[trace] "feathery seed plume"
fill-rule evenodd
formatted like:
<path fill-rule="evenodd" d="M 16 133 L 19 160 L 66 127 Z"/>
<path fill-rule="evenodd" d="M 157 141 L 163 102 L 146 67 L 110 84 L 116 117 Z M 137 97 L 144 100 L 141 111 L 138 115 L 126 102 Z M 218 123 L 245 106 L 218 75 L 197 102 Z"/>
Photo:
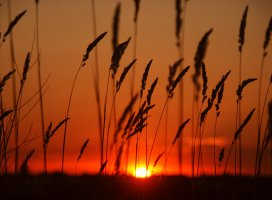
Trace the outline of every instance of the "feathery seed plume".
<path fill-rule="evenodd" d="M 245 40 L 245 33 L 246 23 L 248 10 L 248 6 L 246 6 L 246 7 L 243 14 L 240 25 L 239 36 L 239 41 L 238 39 L 239 45 L 239 52 L 242 52 L 242 48 Z"/>
<path fill-rule="evenodd" d="M 152 60 L 150 60 L 146 67 L 142 78 L 142 82 L 140 92 L 140 98 L 142 98 L 143 92 L 145 89 L 146 83 L 148 76 L 148 72 L 149 74 L 150 67 L 152 63 Z"/>

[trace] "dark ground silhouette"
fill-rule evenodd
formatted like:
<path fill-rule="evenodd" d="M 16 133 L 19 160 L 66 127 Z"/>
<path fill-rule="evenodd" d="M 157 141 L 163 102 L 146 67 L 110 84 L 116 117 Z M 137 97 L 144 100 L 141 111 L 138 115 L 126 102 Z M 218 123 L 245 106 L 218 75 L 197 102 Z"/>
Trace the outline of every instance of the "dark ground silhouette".
<path fill-rule="evenodd" d="M 212 177 L 189 178 L 177 176 L 159 177 L 153 177 L 146 179 L 138 179 L 126 176 L 64 176 L 57 174 L 52 175 L 42 176 L 4 176 L 0 177 L 0 200 L 19 199 L 35 199 L 39 200 L 68 199 L 116 199 L 120 200 L 125 199 L 131 200 L 136 199 L 182 199 L 186 200 L 195 199 L 217 199 L 222 200 L 241 199 L 263 199 L 272 200 L 272 178 L 235 177 L 230 176 Z"/>

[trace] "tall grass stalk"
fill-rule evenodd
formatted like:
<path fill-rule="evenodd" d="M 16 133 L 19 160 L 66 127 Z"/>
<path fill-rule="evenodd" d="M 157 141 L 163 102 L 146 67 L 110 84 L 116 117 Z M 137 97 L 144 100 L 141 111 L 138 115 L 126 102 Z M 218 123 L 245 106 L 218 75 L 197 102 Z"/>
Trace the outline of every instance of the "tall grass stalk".
<path fill-rule="evenodd" d="M 238 39 L 239 45 L 238 49 L 239 51 L 239 71 L 238 80 L 238 84 L 241 85 L 242 67 L 242 52 L 245 39 L 245 31 L 247 20 L 248 6 L 246 6 L 241 20 L 239 34 L 239 41 Z M 239 136 L 239 171 L 240 177 L 242 174 L 242 139 L 240 134 Z M 241 122 L 242 106 L 240 100 L 238 103 L 238 126 L 240 126 Z"/>
<path fill-rule="evenodd" d="M 204 119 L 203 124 L 200 124 L 200 129 L 199 144 L 198 155 L 196 174 L 198 178 L 199 174 L 200 162 L 202 162 L 201 165 L 202 163 L 202 168 L 203 166 L 203 162 L 202 149 L 202 141 L 204 133 L 205 127 L 206 119 Z M 204 173 L 204 168 L 203 171 Z"/>
<path fill-rule="evenodd" d="M 237 127 L 240 126 L 239 114 L 239 110 L 241 103 L 242 97 L 242 93 L 244 89 L 248 84 L 257 80 L 258 79 L 252 78 L 251 78 L 244 80 L 238 87 L 238 89 L 236 91 L 237 96 L 236 105 L 236 129 L 237 131 Z M 235 144 L 235 176 L 236 174 L 236 142 Z M 240 148 L 239 146 L 239 150 L 240 152 Z"/>
<path fill-rule="evenodd" d="M 98 47 L 94 48 L 94 71 L 93 76 L 95 93 L 97 108 L 98 121 L 99 133 L 100 149 L 100 151 L 101 153 L 103 148 L 102 143 L 102 117 L 101 102 L 100 89 L 99 66 L 98 51 Z M 93 37 L 95 38 L 97 37 L 96 18 L 95 0 L 92 0 L 92 11 L 93 29 Z M 103 159 L 101 155 L 100 159 L 101 167 L 103 163 Z"/>
<path fill-rule="evenodd" d="M 259 154 L 260 154 L 258 159 L 257 174 L 259 176 L 261 172 L 261 168 L 262 160 L 265 148 L 265 144 L 267 136 L 266 137 L 267 130 L 265 130 L 265 136 L 264 134 L 263 139 L 262 146 L 260 147 Z M 272 74 L 270 77 L 270 82 L 269 82 L 265 97 L 263 105 L 262 112 L 260 117 L 259 128 L 259 134 L 261 134 L 261 126 L 263 118 L 265 108 L 267 100 L 268 95 L 269 93 L 270 87 L 272 83 Z M 269 107 L 269 116 L 271 119 L 269 119 L 268 123 L 270 122 L 271 124 L 272 118 L 270 115 L 271 114 L 270 111 L 270 104 Z M 270 128 L 269 126 L 268 128 Z"/>
<path fill-rule="evenodd" d="M 139 108 L 140 110 L 141 106 L 143 94 L 146 88 L 146 84 L 148 77 L 148 76 L 152 62 L 154 60 L 150 60 L 147 65 L 146 64 L 145 70 L 142 77 L 140 91 L 140 97 Z M 138 163 L 139 157 L 139 148 L 141 132 L 139 133 L 137 133 L 136 143 L 136 147 L 135 152 L 136 152 L 135 161 L 135 173 L 136 175 L 136 171 Z M 147 125 L 146 127 L 146 134 L 147 132 Z"/>
<path fill-rule="evenodd" d="M 69 114 L 72 98 L 75 85 L 78 75 L 82 68 L 86 65 L 86 61 L 88 60 L 90 52 L 91 52 L 100 41 L 101 40 L 102 40 L 107 33 L 108 32 L 105 32 L 100 35 L 91 43 L 89 45 L 86 50 L 86 52 L 83 56 L 83 58 L 78 68 L 74 78 L 73 81 L 70 93 L 69 98 L 67 109 L 65 116 L 65 119 L 69 118 Z M 66 139 L 67 125 L 67 121 L 65 121 L 64 132 L 63 137 L 62 154 L 62 175 L 64 172 L 64 165 L 65 147 Z"/>
<path fill-rule="evenodd" d="M 112 43 L 113 53 L 116 48 L 117 48 L 119 41 L 119 31 L 120 17 L 121 7 L 121 3 L 118 3 L 115 9 L 114 16 L 113 15 L 112 33 Z M 117 72 L 117 67 L 116 69 L 112 74 L 112 95 L 114 99 L 115 93 L 115 76 Z M 114 120 L 114 132 L 116 131 L 117 127 L 116 107 L 116 104 L 114 101 L 113 108 L 113 112 L 114 116 L 113 122 Z M 116 145 L 116 156 L 118 152 L 117 147 L 117 143 Z M 117 140 L 115 141 L 117 142 Z"/>
<path fill-rule="evenodd" d="M 197 176 L 198 174 L 199 164 L 202 153 L 201 154 L 202 139 L 204 132 L 204 130 L 206 118 L 209 112 L 212 108 L 217 95 L 223 85 L 228 77 L 231 71 L 229 70 L 226 74 L 222 76 L 221 80 L 216 84 L 216 86 L 212 91 L 211 96 L 208 100 L 208 104 L 206 108 L 201 112 L 200 121 L 199 126 L 200 124 L 200 131 L 199 150 L 198 159 L 197 172 Z M 206 89 L 207 89 L 207 80 L 206 81 L 202 81 L 204 82 L 203 87 L 204 88 L 203 91 Z M 206 72 L 205 71 L 205 66 L 203 63 L 202 67 L 202 71 Z M 205 99 L 205 95 L 203 95 L 204 94 L 206 94 L 206 92 L 202 92 L 203 97 L 203 99 Z M 203 73 L 203 79 L 203 80 L 207 79 L 204 75 L 206 73 Z M 203 103 L 205 101 L 203 100 L 202 100 Z M 203 124 L 203 129 L 202 126 Z M 197 125 L 198 127 L 198 124 Z M 201 129 L 202 128 L 202 131 Z"/>
<path fill-rule="evenodd" d="M 214 147 L 213 151 L 214 157 L 214 174 L 216 177 L 216 170 L 217 166 L 216 159 L 216 138 L 217 128 L 217 124 L 218 118 L 220 114 L 220 105 L 222 101 L 223 97 L 224 89 L 224 84 L 223 84 L 220 89 L 218 93 L 218 96 L 216 106 L 215 104 L 216 110 L 216 116 L 214 128 Z M 219 159 L 222 163 L 222 159 Z M 223 156 L 219 156 L 222 157 L 224 157 Z M 222 153 L 220 154 L 222 155 Z"/>
<path fill-rule="evenodd" d="M 168 103 L 166 107 L 165 120 L 165 130 L 164 145 L 164 152 L 168 152 L 168 119 L 169 115 L 168 117 L 169 113 L 169 105 Z M 166 165 L 165 170 L 162 171 L 163 173 L 164 171 L 167 176 L 167 167 Z M 165 162 L 167 162 L 167 156 L 165 153 Z"/>
<path fill-rule="evenodd" d="M 173 93 L 177 85 L 178 84 L 179 84 L 181 80 L 188 71 L 190 67 L 191 66 L 187 66 L 183 71 L 179 73 L 178 77 L 175 79 L 171 85 L 170 90 L 169 88 L 169 93 L 167 94 L 169 94 L 166 99 L 160 116 L 159 119 L 156 129 L 152 144 L 148 160 L 148 162 L 147 166 L 149 167 L 150 161 L 151 159 L 154 146 L 158 133 L 159 128 L 162 118 L 163 115 L 167 104 L 173 95 Z"/>
<path fill-rule="evenodd" d="M 186 12 L 187 2 L 190 0 L 185 0 L 184 2 L 184 6 L 180 5 L 182 4 L 182 0 L 176 0 L 176 40 L 177 40 L 176 44 L 178 52 L 179 59 L 184 59 L 184 52 L 185 32 L 185 22 Z M 179 115 L 179 123 L 183 123 L 184 113 L 184 82 L 182 79 L 180 84 L 179 99 L 179 111 L 178 109 Z M 178 152 L 179 166 L 180 174 L 182 174 L 182 170 L 183 156 L 182 158 L 183 150 L 183 133 L 179 139 Z M 184 70 L 183 69 L 183 64 L 181 64 L 180 71 Z"/>
<path fill-rule="evenodd" d="M 169 68 L 168 83 L 168 85 L 166 87 L 166 99 L 169 95 L 171 99 L 173 96 L 173 94 L 170 94 L 170 90 L 172 85 L 174 81 L 174 78 L 177 72 L 179 67 L 181 67 L 183 60 L 184 59 L 179 59 L 179 60 L 175 62 L 172 66 L 170 64 Z M 165 122 L 165 148 L 165 152 L 167 152 L 168 138 L 168 119 L 169 109 L 169 105 L 168 103 L 166 107 Z M 166 166 L 165 172 L 167 173 L 167 168 Z M 165 159 L 167 159 L 167 155 L 165 155 Z"/>
<path fill-rule="evenodd" d="M 194 143 L 194 130 L 195 114 L 195 110 L 198 110 L 198 99 L 200 88 L 199 78 L 201 70 L 201 66 L 204 60 L 206 53 L 206 52 L 208 45 L 208 39 L 213 30 L 211 27 L 205 34 L 204 34 L 198 45 L 195 55 L 194 59 L 195 65 L 194 63 L 195 71 L 195 72 L 192 78 L 194 84 L 193 91 L 192 110 L 192 177 L 194 177 L 194 163 L 195 157 L 194 159 L 195 154 Z M 194 108 L 196 107 L 197 109 Z"/>
<path fill-rule="evenodd" d="M 257 149 L 256 149 L 255 168 L 255 175 L 257 175 L 258 167 L 257 165 L 259 157 L 260 149 L 261 131 L 261 127 L 262 125 L 260 117 L 261 119 L 261 105 L 262 87 L 262 81 L 264 65 L 265 59 L 267 55 L 267 48 L 269 44 L 272 31 L 272 18 L 271 16 L 265 35 L 265 39 L 263 45 L 263 51 L 261 63 L 259 79 L 259 83 L 258 100 L 258 113 L 257 118 L 258 130 Z"/>
<path fill-rule="evenodd" d="M 0 119 L 1 123 L 1 129 L 3 137 L 3 151 L 4 149 L 3 156 L 4 160 L 5 174 L 7 174 L 7 147 L 6 143 L 7 139 L 6 139 L 7 137 L 5 129 L 4 117 L 6 117 L 12 112 L 8 112 L 8 115 L 6 110 L 6 112 L 4 112 L 3 98 L 2 93 L 2 92 L 6 83 L 10 78 L 11 80 L 12 75 L 14 74 L 15 70 L 13 70 L 11 71 L 3 77 L 0 83 L 0 90 L 1 110 L 1 115 Z M 0 167 L 1 165 L 2 161 L 1 163 L 0 161 Z M 0 140 L 0 143 L 2 146 L 1 142 Z M 1 140 L 1 136 L 0 138 Z"/>
<path fill-rule="evenodd" d="M 133 18 L 134 26 L 134 33 L 133 37 L 134 41 L 133 48 L 133 59 L 136 59 L 137 53 L 137 49 L 138 31 L 138 17 L 140 8 L 140 4 L 141 0 L 134 0 L 135 5 L 134 20 Z M 136 65 L 135 65 L 132 70 L 131 82 L 130 87 L 130 93 L 131 99 L 133 98 L 134 94 L 135 75 L 136 69 Z M 129 159 L 130 146 L 131 140 L 129 140 L 127 145 L 126 154 L 126 161 L 125 166 L 127 172 L 128 161 Z M 132 111 L 131 112 L 132 114 Z"/>
<path fill-rule="evenodd" d="M 23 93 L 24 84 L 26 80 L 29 67 L 30 59 L 30 53 L 28 53 L 25 60 L 25 63 L 22 76 L 21 77 L 19 93 L 17 98 L 15 107 L 13 116 L 12 117 L 10 121 L 10 129 L 7 135 L 6 144 L 5 148 L 7 148 L 7 146 L 11 136 L 13 128 L 16 130 L 16 127 L 19 131 L 19 119 L 18 108 L 20 104 L 22 95 Z M 19 153 L 19 135 L 15 135 L 15 154 L 17 157 Z M 18 157 L 16 158 L 15 156 L 15 162 Z M 17 171 L 15 171 L 15 174 L 17 174 Z"/>
<path fill-rule="evenodd" d="M 147 99 L 148 106 L 151 106 L 151 101 L 154 90 L 158 82 L 158 76 L 151 85 L 150 89 L 148 90 Z M 149 126 L 146 126 L 146 131 L 145 146 L 145 150 L 146 166 L 146 172 L 148 169 L 148 163 L 149 165 L 148 160 L 148 132 L 147 127 Z M 147 115 L 146 124 L 148 121 L 148 113 L 147 111 Z M 147 178 L 147 173 L 146 176 Z"/>
<path fill-rule="evenodd" d="M 179 139 L 182 133 L 182 132 L 186 125 L 190 120 L 191 119 L 187 119 L 185 122 L 180 125 L 177 132 L 175 137 L 173 141 L 169 152 L 167 156 L 166 157 L 165 164 L 164 164 L 162 172 L 163 172 L 167 164 L 167 162 L 172 151 L 173 147 L 176 142 L 177 139 Z"/>
<path fill-rule="evenodd" d="M 183 36 L 181 39 L 180 35 L 182 28 L 183 23 L 182 14 L 182 0 L 176 0 L 176 37 L 177 41 L 176 45 L 178 50 L 178 55 L 180 59 L 183 58 L 184 54 L 183 49 L 184 51 L 184 43 L 183 45 L 184 39 L 182 42 Z M 184 113 L 183 108 L 184 104 L 183 91 L 183 81 L 182 79 L 180 84 L 179 99 L 179 111 L 178 109 L 179 115 L 179 123 L 182 123 L 183 121 L 183 117 Z M 182 135 L 179 140 L 178 147 L 178 154 L 179 172 L 181 175 L 182 171 L 182 140 Z M 166 121 L 166 133 L 165 138 L 168 138 L 167 137 L 167 130 L 168 106 L 167 104 Z M 166 153 L 167 151 L 167 139 L 166 139 L 165 144 L 166 142 L 165 151 Z M 180 70 L 181 72 L 183 69 L 183 65 L 181 65 Z"/>
<path fill-rule="evenodd" d="M 226 174 L 226 171 L 229 160 L 232 150 L 233 147 L 235 143 L 235 139 L 236 141 L 239 137 L 239 136 L 242 132 L 244 128 L 248 123 L 252 117 L 254 113 L 255 109 L 255 107 L 248 115 L 240 126 L 235 132 L 234 137 L 232 141 L 231 145 L 227 158 L 224 171 L 224 174 Z"/>
<path fill-rule="evenodd" d="M 6 148 L 6 141 L 5 126 L 4 119 L 2 119 L 2 117 L 4 113 L 3 101 L 3 97 L 1 93 L 0 94 L 0 113 L 1 117 L 0 124 L 0 149 L 4 148 L 3 149 L 4 165 L 4 173 L 6 176 L 7 172 L 7 163 L 6 150 L 5 146 Z M 2 140 L 3 142 L 3 148 L 2 145 Z M 1 163 L 0 166 L 1 168 Z"/>
<path fill-rule="evenodd" d="M 132 67 L 136 62 L 136 59 L 134 60 L 126 67 L 124 69 L 120 77 L 119 81 L 116 82 L 116 88 L 114 88 L 114 93 L 113 100 L 110 110 L 109 121 L 107 130 L 106 147 L 106 160 L 108 160 L 108 151 L 109 139 L 109 135 L 111 123 L 112 113 L 114 112 L 114 108 L 116 101 L 116 96 L 127 74 Z"/>
<path fill-rule="evenodd" d="M 78 75 L 82 67 L 82 62 L 79 67 L 73 80 L 73 81 L 70 94 L 69 97 L 69 99 L 67 109 L 65 116 L 65 118 L 68 118 L 69 117 L 69 113 L 72 99 L 72 97 L 75 85 Z M 64 172 L 64 166 L 65 150 L 66 136 L 67 126 L 67 122 L 65 122 L 64 133 L 63 139 L 62 152 L 62 175 Z"/>
<path fill-rule="evenodd" d="M 105 133 L 106 119 L 107 109 L 108 93 L 110 77 L 111 71 L 116 72 L 118 67 L 119 67 L 119 63 L 130 41 L 130 37 L 128 40 L 118 45 L 114 51 L 111 60 L 111 64 L 108 70 L 107 80 L 106 85 L 106 91 L 104 103 L 103 115 L 102 134 L 102 146 L 101 157 L 103 161 L 101 167 L 101 169 L 104 164 L 104 145 Z M 121 77 L 120 78 L 121 80 Z M 105 166 L 106 168 L 106 165 Z"/>
<path fill-rule="evenodd" d="M 138 34 L 138 18 L 140 7 L 140 0 L 134 0 L 135 5 L 134 22 L 134 36 L 133 53 L 133 59 L 136 59 L 137 53 L 137 42 L 138 36 L 137 38 Z M 132 70 L 131 88 L 131 98 L 133 98 L 134 94 L 135 75 L 135 73 L 136 69 L 135 71 L 136 66 L 134 66 Z"/>
<path fill-rule="evenodd" d="M 13 33 L 14 32 L 10 31 L 10 45 L 11 63 L 11 69 L 12 71 L 15 70 L 15 53 L 14 46 Z M 17 104 L 16 101 L 17 97 L 16 92 L 17 94 L 16 83 L 16 76 L 15 73 L 12 77 L 12 96 L 13 106 L 13 110 L 16 111 Z M 18 146 L 19 134 L 18 124 L 18 120 L 16 112 L 14 113 L 15 125 L 15 143 L 16 147 Z M 15 153 L 15 169 L 14 171 L 17 175 L 19 166 L 18 165 L 19 153 L 18 148 L 16 148 Z M 8 17 L 10 22 L 12 22 L 11 19 L 11 5 L 10 1 L 7 1 L 8 9 Z"/>
<path fill-rule="evenodd" d="M 35 14 L 36 26 L 36 43 L 37 61 L 38 84 L 39 92 L 39 97 L 40 103 L 39 101 L 40 108 L 40 112 L 41 128 L 41 132 L 43 136 L 44 139 L 45 135 L 45 127 L 44 122 L 45 124 L 44 110 L 43 99 L 42 90 L 42 86 L 41 67 L 40 53 L 39 34 L 39 2 L 40 1 L 36 0 Z M 43 156 L 44 172 L 46 175 L 47 171 L 47 167 L 46 150 L 46 146 L 44 140 L 42 140 L 43 148 Z"/>

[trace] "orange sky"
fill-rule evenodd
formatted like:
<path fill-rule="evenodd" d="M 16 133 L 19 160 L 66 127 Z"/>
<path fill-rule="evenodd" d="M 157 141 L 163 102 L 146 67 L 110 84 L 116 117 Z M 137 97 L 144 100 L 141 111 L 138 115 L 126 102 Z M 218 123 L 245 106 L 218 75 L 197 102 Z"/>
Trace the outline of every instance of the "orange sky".
<path fill-rule="evenodd" d="M 191 79 L 193 72 L 194 57 L 198 43 L 205 32 L 211 28 L 215 29 L 209 38 L 209 44 L 205 60 L 208 78 L 208 95 L 224 73 L 231 69 L 232 73 L 227 81 L 217 130 L 217 154 L 223 146 L 228 150 L 235 131 L 236 91 L 238 83 L 238 66 L 239 62 L 238 43 L 238 37 L 240 22 L 245 6 L 249 6 L 245 40 L 243 52 L 242 79 L 258 77 L 265 31 L 272 13 L 272 2 L 268 0 L 255 1 L 251 0 L 230 1 L 226 0 L 190 0 L 187 5 L 185 25 L 184 66 L 191 65 L 191 69 L 184 79 L 185 88 L 184 119 L 191 118 L 192 96 L 193 85 Z M 46 128 L 51 120 L 55 125 L 64 118 L 67 107 L 70 90 L 75 73 L 88 44 L 93 40 L 93 29 L 91 7 L 91 0 L 40 0 L 40 43 L 42 74 L 43 81 L 49 74 L 48 89 L 44 97 L 45 119 Z M 142 0 L 139 11 L 136 75 L 135 88 L 139 88 L 143 71 L 148 61 L 153 60 L 147 84 L 147 89 L 158 75 L 159 81 L 153 97 L 156 107 L 151 111 L 148 128 L 150 136 L 148 143 L 150 148 L 166 94 L 165 90 L 168 73 L 168 66 L 178 59 L 175 35 L 175 7 L 174 0 Z M 78 167 L 78 173 L 86 172 L 95 174 L 99 169 L 99 146 L 97 116 L 92 75 L 93 62 L 94 58 L 92 54 L 87 65 L 80 73 L 77 81 L 70 111 L 71 120 L 68 125 L 65 171 L 71 174 L 75 173 L 76 159 L 81 146 L 86 138 L 90 138 L 90 142 Z M 104 99 L 106 84 L 106 74 L 111 61 L 112 49 L 111 43 L 113 15 L 117 2 L 121 2 L 120 32 L 119 41 L 121 42 L 133 36 L 134 1 L 130 0 L 96 0 L 97 34 L 107 31 L 107 35 L 99 44 L 99 59 L 101 99 Z M 13 19 L 22 10 L 27 9 L 27 13 L 14 29 L 14 37 L 16 61 L 21 72 L 27 52 L 31 50 L 35 27 L 35 4 L 33 0 L 11 1 Z M 244 155 L 243 160 L 245 173 L 252 173 L 254 165 L 257 134 L 257 117 L 256 113 L 244 131 L 243 149 Z M 203 144 L 204 166 L 206 172 L 211 172 L 213 154 L 212 150 L 215 113 L 214 108 L 209 114 L 206 123 Z M 54 137 L 48 146 L 48 169 L 52 171 L 61 169 L 61 149 L 63 133 L 62 128 Z M 28 165 L 36 172 L 42 171 L 42 157 L 41 138 L 20 149 L 21 162 L 29 150 L 35 147 L 36 151 Z M 247 87 L 243 95 L 242 120 L 257 104 L 258 81 Z M 33 122 L 31 136 L 40 135 L 39 107 L 37 106 L 20 125 L 21 141 Z M 169 146 L 178 128 L 178 94 L 169 104 Z M 191 167 L 190 157 L 191 123 L 184 130 L 184 174 L 190 175 Z M 29 73 L 22 99 L 26 100 L 38 90 L 36 64 Z M 129 87 L 130 81 L 128 77 L 117 97 L 117 118 L 121 115 L 125 105 L 129 102 Z M 0 50 L 1 77 L 10 70 L 10 60 L 9 45 L 8 40 Z M 165 125 L 164 120 L 161 124 L 151 161 L 152 165 L 158 154 L 164 151 L 164 130 Z M 268 55 L 265 60 L 263 94 L 267 87 L 271 72 L 272 58 L 271 43 L 268 48 Z M 8 25 L 6 0 L 1 0 L 0 15 L 0 32 L 4 32 Z M 133 58 L 133 39 L 124 55 L 117 76 L 120 77 L 120 72 Z M 168 173 L 178 173 L 177 156 L 176 146 L 169 157 Z M 11 81 L 4 90 L 4 102 L 6 108 L 12 108 L 11 99 Z M 129 164 L 133 172 L 135 140 L 133 138 Z M 144 143 L 140 143 L 140 160 L 144 162 Z M 21 111 L 21 116 L 33 105 L 34 101 Z M 163 158 L 155 172 L 161 172 Z M 267 111 L 265 110 L 264 122 L 267 122 Z M 268 99 L 272 100 L 270 91 Z M 232 170 L 232 160 L 229 168 Z M 33 56 L 37 55 L 35 50 Z"/>

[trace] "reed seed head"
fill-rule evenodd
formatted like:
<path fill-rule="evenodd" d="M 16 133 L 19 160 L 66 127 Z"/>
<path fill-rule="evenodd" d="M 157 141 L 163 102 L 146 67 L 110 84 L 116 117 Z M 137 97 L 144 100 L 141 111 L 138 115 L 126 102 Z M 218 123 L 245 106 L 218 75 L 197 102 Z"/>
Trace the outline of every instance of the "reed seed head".
<path fill-rule="evenodd" d="M 4 41 L 7 36 L 8 36 L 15 26 L 23 16 L 24 16 L 27 11 L 28 10 L 24 10 L 24 11 L 17 15 L 13 21 L 11 21 L 6 32 L 4 34 L 4 39 L 3 39 Z"/>
<path fill-rule="evenodd" d="M 246 7 L 243 14 L 240 25 L 239 36 L 239 41 L 238 39 L 239 45 L 239 52 L 242 52 L 242 48 L 244 44 L 245 38 L 245 33 L 246 23 L 248 10 L 248 6 L 246 6 Z"/>
<path fill-rule="evenodd" d="M 125 67 L 120 77 L 119 81 L 117 81 L 116 86 L 116 93 L 119 91 L 123 81 L 124 81 L 125 78 L 128 72 L 135 63 L 136 61 L 136 59 L 135 59 L 126 67 Z"/>
<path fill-rule="evenodd" d="M 4 119 L 5 118 L 14 111 L 12 110 L 8 110 L 4 112 L 3 112 L 1 116 L 0 114 L 0 121 L 1 123 Z"/>
<path fill-rule="evenodd" d="M 263 46 L 264 52 L 266 50 L 269 43 L 272 31 L 272 17 L 271 17 L 266 31 L 265 38 Z"/>
<path fill-rule="evenodd" d="M 140 0 L 134 0 L 135 6 L 135 12 L 134 19 L 134 23 L 137 23 L 139 10 L 140 8 Z"/>
<path fill-rule="evenodd" d="M 114 51 L 111 59 L 111 63 L 110 70 L 112 70 L 112 78 L 114 78 L 116 73 L 117 73 L 117 69 L 118 69 L 120 61 L 129 43 L 131 38 L 128 38 L 128 40 L 118 45 Z"/>
<path fill-rule="evenodd" d="M 212 33 L 213 29 L 210 29 L 204 34 L 198 45 L 196 53 L 194 58 L 195 66 L 195 72 L 192 78 L 193 80 L 193 82 L 196 88 L 197 93 L 200 89 L 200 85 L 198 81 L 198 79 L 200 75 L 201 66 L 204 60 L 206 53 L 206 52 L 208 45 L 208 39 L 210 34 Z M 196 97 L 194 98 L 198 99 L 198 94 L 196 94 Z"/>
<path fill-rule="evenodd" d="M 170 94 L 170 90 L 172 85 L 174 81 L 173 79 L 174 79 L 176 73 L 178 68 L 181 64 L 183 61 L 183 59 L 180 59 L 176 61 L 172 66 L 170 64 L 169 68 L 168 83 L 167 87 L 166 85 L 166 90 L 168 94 L 169 96 Z M 171 96 L 172 99 L 173 95 L 173 93 Z"/>
<path fill-rule="evenodd" d="M 266 137 L 264 149 L 266 149 L 268 144 L 271 142 L 272 138 L 272 101 L 270 101 L 268 105 L 268 112 L 269 116 L 268 123 L 268 132 Z"/>
<path fill-rule="evenodd" d="M 217 103 L 215 105 L 217 113 L 217 116 L 219 116 L 220 103 L 222 102 L 224 90 L 224 85 L 226 84 L 222 84 L 222 85 L 219 91 L 217 96 L 218 98 L 217 99 Z"/>
<path fill-rule="evenodd" d="M 115 145 L 117 141 L 118 133 L 121 131 L 122 127 L 122 126 L 128 114 L 129 114 L 133 107 L 138 97 L 138 94 L 136 94 L 130 101 L 129 103 L 124 110 L 123 113 L 120 118 L 117 124 L 117 128 L 114 135 L 114 143 Z"/>
<path fill-rule="evenodd" d="M 220 167 L 224 158 L 224 152 L 225 148 L 222 148 L 219 155 L 219 167 Z"/>
<path fill-rule="evenodd" d="M 148 72 L 149 74 L 150 67 L 152 63 L 152 60 L 150 60 L 145 69 L 142 79 L 140 93 L 140 98 L 142 98 L 143 92 L 145 89 L 146 83 L 148 76 Z"/>
<path fill-rule="evenodd" d="M 103 172 L 108 162 L 108 160 L 107 160 L 101 165 L 98 175 L 102 175 Z"/>
<path fill-rule="evenodd" d="M 172 143 L 174 145 L 176 141 L 180 136 L 187 123 L 191 120 L 189 119 L 188 118 L 185 122 L 180 125 L 175 137 Z"/>
<path fill-rule="evenodd" d="M 29 152 L 28 152 L 26 157 L 22 164 L 20 170 L 21 168 L 20 173 L 23 174 L 28 172 L 27 167 L 28 162 L 30 158 L 31 158 L 35 151 L 35 149 L 33 149 Z"/>
<path fill-rule="evenodd" d="M 149 90 L 148 89 L 147 100 L 148 105 L 151 105 L 151 101 L 153 93 L 158 81 L 158 76 L 152 84 Z"/>
<path fill-rule="evenodd" d="M 229 75 L 231 71 L 229 70 L 226 74 L 222 76 L 221 80 L 218 82 L 216 86 L 213 90 L 211 96 L 208 100 L 208 104 L 207 106 L 201 114 L 200 119 L 200 124 L 201 126 L 204 121 L 206 117 L 206 116 L 211 109 L 216 98 L 217 94 L 219 90 L 225 82 Z"/>
<path fill-rule="evenodd" d="M 23 72 L 22 77 L 21 84 L 23 85 L 27 78 L 27 73 L 29 69 L 30 59 L 30 52 L 28 52 L 28 53 L 25 60 Z"/>
<path fill-rule="evenodd" d="M 203 84 L 202 93 L 203 99 L 206 95 L 206 94 L 208 87 L 207 85 L 208 81 L 206 71 L 205 65 L 206 64 L 202 63 L 202 74 Z"/>
<path fill-rule="evenodd" d="M 81 159 L 81 158 L 89 142 L 89 137 L 83 144 L 80 150 L 79 157 L 78 155 L 77 162 Z"/>
<path fill-rule="evenodd" d="M 0 83 L 0 94 L 1 94 L 6 83 L 11 77 L 14 73 L 16 71 L 14 70 L 11 71 L 3 77 Z"/>
<path fill-rule="evenodd" d="M 180 46 L 179 42 L 181 29 L 182 27 L 182 15 L 181 17 L 182 9 L 182 0 L 178 0 L 174 1 L 176 2 L 175 6 L 176 4 L 176 34 L 177 42 L 177 46 Z"/>
<path fill-rule="evenodd" d="M 183 77 L 188 71 L 190 67 L 191 66 L 187 66 L 184 70 L 180 72 L 180 73 L 176 79 L 177 80 L 173 81 L 173 83 L 169 92 L 169 94 L 172 94 L 177 85 L 181 80 Z"/>
<path fill-rule="evenodd" d="M 90 52 L 93 50 L 100 41 L 101 40 L 102 40 L 107 33 L 108 32 L 105 32 L 103 33 L 96 38 L 92 43 L 90 43 L 86 50 L 86 52 L 83 56 L 82 62 L 82 66 L 83 66 L 87 63 L 84 63 L 88 60 Z"/>
<path fill-rule="evenodd" d="M 232 144 L 234 144 L 234 141 L 238 139 L 243 129 L 250 120 L 255 110 L 255 107 L 248 115 L 241 125 L 236 132 L 235 131 L 234 138 Z"/>
<path fill-rule="evenodd" d="M 257 80 L 256 78 L 249 78 L 251 79 L 247 79 L 242 82 L 241 85 L 239 85 L 237 90 L 236 93 L 239 101 L 240 100 L 242 99 L 242 92 L 243 90 L 248 84 L 253 82 Z"/>
<path fill-rule="evenodd" d="M 112 41 L 113 51 L 117 48 L 118 44 L 118 35 L 119 31 L 120 17 L 121 5 L 119 2 L 116 7 L 114 16 L 113 25 L 113 36 Z"/>
<path fill-rule="evenodd" d="M 158 165 L 157 164 L 161 158 L 165 153 L 166 152 L 163 152 L 159 154 L 156 159 L 153 165 L 153 169 L 154 168 Z"/>

